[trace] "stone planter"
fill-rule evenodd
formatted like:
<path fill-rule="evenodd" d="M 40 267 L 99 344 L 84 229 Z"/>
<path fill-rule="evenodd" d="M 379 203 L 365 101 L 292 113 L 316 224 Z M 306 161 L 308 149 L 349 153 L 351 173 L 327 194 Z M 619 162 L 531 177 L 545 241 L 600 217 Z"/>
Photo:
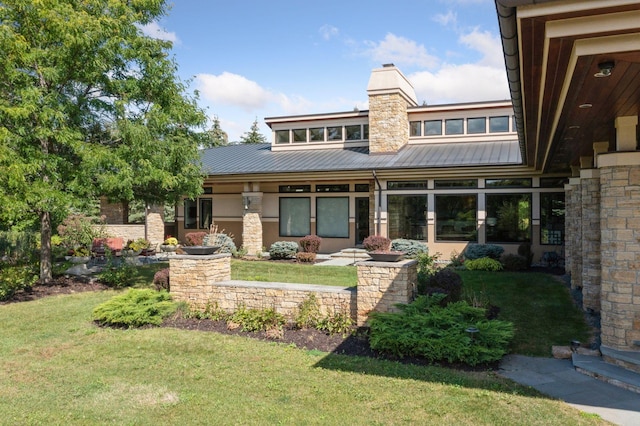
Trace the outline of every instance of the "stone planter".
<path fill-rule="evenodd" d="M 370 252 L 366 253 L 371 257 L 371 260 L 381 262 L 397 262 L 403 259 L 405 254 L 404 252 Z"/>
<path fill-rule="evenodd" d="M 87 256 L 72 256 L 68 257 L 68 259 L 71 263 L 76 264 L 84 264 L 88 263 L 91 259 L 91 257 Z"/>
<path fill-rule="evenodd" d="M 133 257 L 138 256 L 141 254 L 142 250 L 135 250 L 125 249 L 123 250 L 122 251 L 122 256 L 129 257 Z"/>
<path fill-rule="evenodd" d="M 171 252 L 175 252 L 178 246 L 176 245 L 166 245 L 164 244 L 159 246 L 162 252 L 166 252 L 170 253 Z"/>
<path fill-rule="evenodd" d="M 210 255 L 215 253 L 220 247 L 218 246 L 185 246 L 181 248 L 188 254 L 191 255 Z"/>

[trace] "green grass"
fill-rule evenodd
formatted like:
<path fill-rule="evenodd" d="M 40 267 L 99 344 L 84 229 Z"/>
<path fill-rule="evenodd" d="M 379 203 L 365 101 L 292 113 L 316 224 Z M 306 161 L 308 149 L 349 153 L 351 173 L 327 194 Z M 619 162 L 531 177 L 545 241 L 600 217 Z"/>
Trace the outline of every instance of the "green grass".
<path fill-rule="evenodd" d="M 231 278 L 235 280 L 278 282 L 310 284 L 318 284 L 336 286 L 351 287 L 357 285 L 357 274 L 356 267 L 352 266 L 318 266 L 302 264 L 282 263 L 263 261 L 248 261 L 233 259 L 231 261 Z"/>
<path fill-rule="evenodd" d="M 573 304 L 568 288 L 551 275 L 538 273 L 464 271 L 458 271 L 463 278 L 465 291 L 472 290 L 478 295 L 487 296 L 491 304 L 501 307 L 499 319 L 507 320 L 514 323 L 516 331 L 512 345 L 512 352 L 526 355 L 543 356 L 551 356 L 551 345 L 569 345 L 570 341 L 576 339 L 583 342 L 589 341 L 589 329 L 585 322 L 583 312 Z"/>
<path fill-rule="evenodd" d="M 543 397 L 532 389 L 517 385 L 490 372 L 462 372 L 433 367 L 423 367 L 365 358 L 339 356 L 293 348 L 285 345 L 220 334 L 164 328 L 120 330 L 98 328 L 90 321 L 92 308 L 118 293 L 109 291 L 97 293 L 80 293 L 0 306 L 0 411 L 3 424 L 134 424 L 139 425 L 190 424 L 357 424 L 562 425 L 567 424 L 586 425 L 605 424 L 600 419 L 587 416 L 561 402 Z"/>

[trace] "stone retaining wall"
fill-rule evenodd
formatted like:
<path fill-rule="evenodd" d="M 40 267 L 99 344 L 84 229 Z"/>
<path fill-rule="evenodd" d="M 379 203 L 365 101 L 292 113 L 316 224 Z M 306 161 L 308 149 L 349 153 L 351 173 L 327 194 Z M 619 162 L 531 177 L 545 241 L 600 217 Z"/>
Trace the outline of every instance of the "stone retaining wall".
<path fill-rule="evenodd" d="M 358 288 L 350 288 L 316 285 L 239 281 L 231 280 L 230 254 L 218 254 L 207 256 L 176 255 L 170 258 L 170 277 L 171 293 L 174 300 L 187 302 L 193 309 L 203 310 L 210 304 L 230 313 L 242 306 L 252 309 L 264 309 L 273 308 L 290 319 L 294 318 L 301 303 L 314 293 L 323 314 L 347 313 L 359 325 L 365 325 L 370 312 L 397 312 L 396 303 L 409 303 L 415 295 L 417 279 L 417 263 L 414 259 L 397 262 L 361 262 L 357 264 L 358 272 Z"/>

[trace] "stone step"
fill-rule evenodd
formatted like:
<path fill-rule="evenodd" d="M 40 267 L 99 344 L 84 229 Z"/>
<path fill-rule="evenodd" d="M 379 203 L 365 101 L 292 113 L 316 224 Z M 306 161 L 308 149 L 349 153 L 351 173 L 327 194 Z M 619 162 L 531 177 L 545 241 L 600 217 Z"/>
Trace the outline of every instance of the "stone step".
<path fill-rule="evenodd" d="M 344 249 L 339 252 L 334 253 L 330 254 L 331 258 L 347 258 L 361 260 L 367 260 L 371 257 L 368 255 L 366 250 L 362 249 L 353 248 L 351 249 Z"/>
<path fill-rule="evenodd" d="M 605 362 L 603 358 L 599 356 L 592 356 L 573 353 L 572 358 L 573 366 L 577 371 L 605 382 L 640 394 L 640 374 L 622 367 Z"/>

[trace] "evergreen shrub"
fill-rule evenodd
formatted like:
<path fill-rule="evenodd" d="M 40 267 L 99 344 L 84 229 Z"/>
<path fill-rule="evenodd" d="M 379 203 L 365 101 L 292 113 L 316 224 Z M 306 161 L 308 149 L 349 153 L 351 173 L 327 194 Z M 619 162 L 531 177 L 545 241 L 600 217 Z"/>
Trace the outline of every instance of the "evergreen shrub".
<path fill-rule="evenodd" d="M 494 259 L 487 257 L 477 259 L 465 261 L 464 265 L 467 270 L 495 271 L 499 271 L 503 269 L 502 264 L 498 261 Z"/>
<path fill-rule="evenodd" d="M 497 260 L 499 260 L 504 251 L 504 248 L 498 245 L 492 244 L 471 244 L 467 246 L 464 252 L 465 259 L 469 260 L 473 260 L 485 257 L 488 257 Z"/>
<path fill-rule="evenodd" d="M 270 259 L 278 260 L 279 259 L 291 259 L 295 258 L 298 251 L 298 246 L 296 242 L 288 241 L 279 241 L 271 244 L 269 251 Z"/>
<path fill-rule="evenodd" d="M 139 327 L 147 325 L 160 325 L 164 318 L 172 314 L 177 308 L 177 304 L 171 301 L 170 295 L 165 291 L 160 292 L 150 289 L 129 289 L 126 293 L 118 295 L 99 305 L 93 311 L 93 320 L 104 326 L 122 327 L 127 328 Z"/>
<path fill-rule="evenodd" d="M 426 245 L 420 241 L 405 239 L 394 239 L 391 243 L 391 251 L 397 251 L 404 252 L 406 258 L 416 258 L 420 254 L 424 253 L 428 253 L 428 249 Z"/>

